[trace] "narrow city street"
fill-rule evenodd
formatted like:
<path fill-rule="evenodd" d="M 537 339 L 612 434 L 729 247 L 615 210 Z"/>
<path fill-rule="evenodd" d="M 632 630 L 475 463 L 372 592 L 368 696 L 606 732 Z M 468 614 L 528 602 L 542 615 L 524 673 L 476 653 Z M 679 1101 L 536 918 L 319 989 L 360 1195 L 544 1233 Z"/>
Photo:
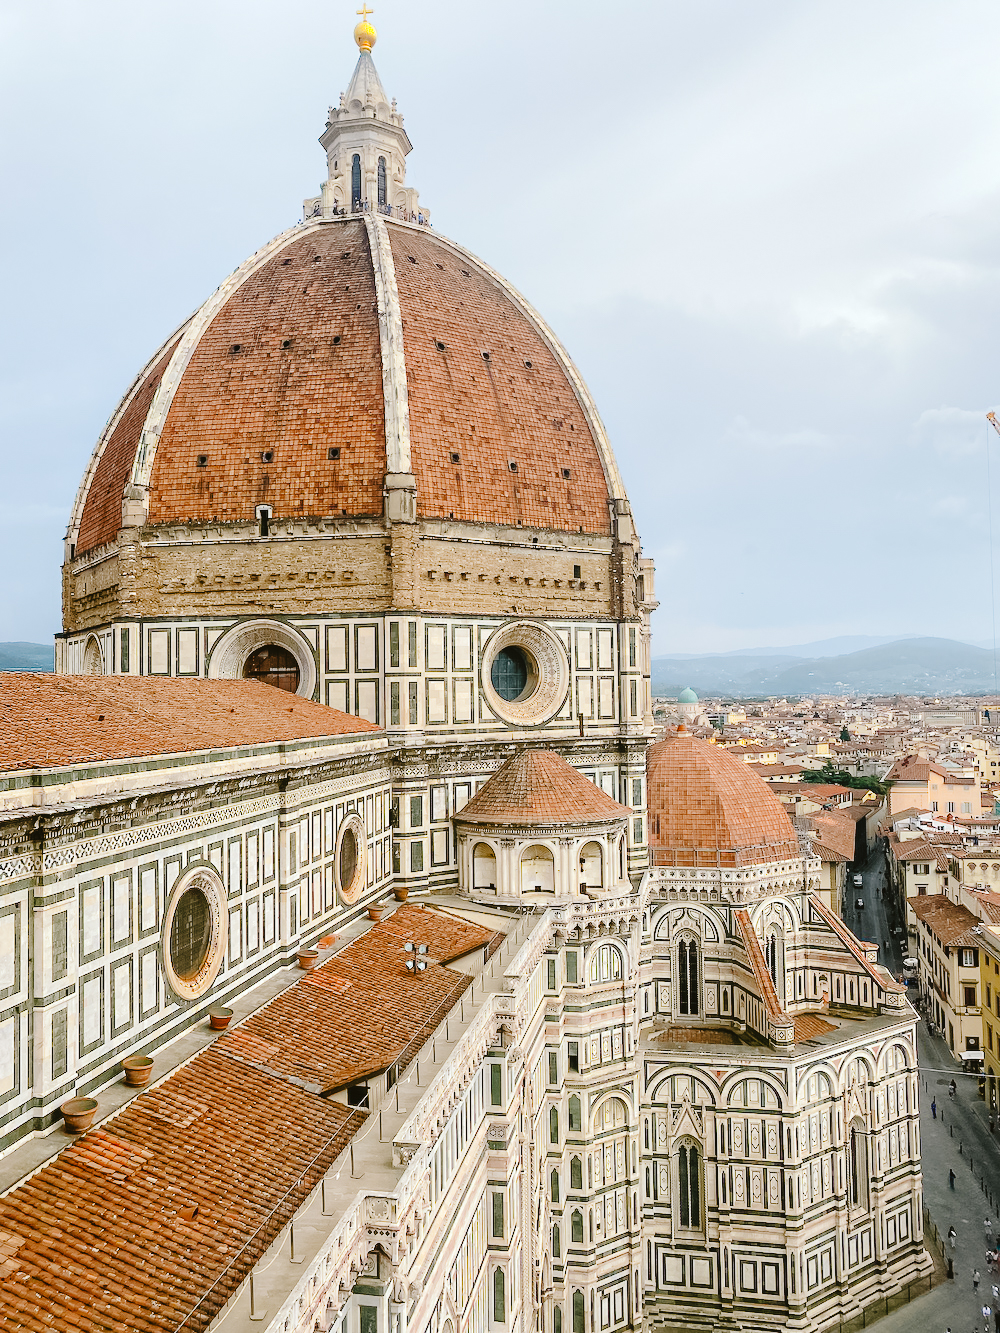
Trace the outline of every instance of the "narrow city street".
<path fill-rule="evenodd" d="M 942 1038 L 931 1037 L 922 1018 L 917 1025 L 920 1075 L 920 1115 L 924 1200 L 954 1266 L 954 1278 L 881 1320 L 875 1326 L 887 1333 L 986 1333 L 981 1306 L 1000 1310 L 999 1274 L 988 1271 L 986 1260 L 987 1218 L 992 1227 L 1000 1227 L 997 1205 L 1000 1188 L 1000 1135 L 991 1134 L 988 1111 L 978 1091 L 979 1077 L 964 1074 Z M 880 960 L 899 976 L 906 951 L 906 936 L 894 933 L 899 927 L 889 895 L 884 853 L 878 851 L 863 869 L 864 888 L 851 887 L 845 919 L 859 939 L 879 944 Z M 956 1230 L 954 1249 L 946 1241 L 950 1226 Z M 1000 1331 L 1000 1321 L 995 1315 L 988 1333 Z M 972 1280 L 975 1268 L 981 1276 L 978 1292 Z M 957 1085 L 954 1101 L 948 1093 L 952 1078 Z M 864 900 L 864 909 L 853 908 L 858 896 Z"/>
<path fill-rule="evenodd" d="M 880 847 L 860 870 L 864 882 L 862 887 L 854 886 L 852 873 L 845 898 L 844 918 L 859 940 L 878 945 L 880 962 L 891 970 L 894 976 L 899 976 L 906 951 L 905 935 L 897 935 L 896 931 L 905 924 L 896 918 L 889 890 L 887 865 L 884 852 Z M 865 906 L 857 910 L 856 903 L 860 898 Z"/>

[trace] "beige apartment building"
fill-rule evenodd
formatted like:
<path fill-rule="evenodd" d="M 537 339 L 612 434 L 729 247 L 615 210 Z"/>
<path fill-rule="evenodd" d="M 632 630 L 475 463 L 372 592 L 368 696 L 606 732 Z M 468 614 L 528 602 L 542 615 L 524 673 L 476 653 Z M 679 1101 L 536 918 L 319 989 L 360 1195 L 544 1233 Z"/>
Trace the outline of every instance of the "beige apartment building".
<path fill-rule="evenodd" d="M 978 816 L 981 810 L 980 782 L 977 776 L 951 772 L 939 764 L 914 755 L 908 755 L 894 763 L 886 776 L 891 785 L 888 793 L 889 813 L 892 818 L 906 809 L 912 808 L 943 814 Z"/>
<path fill-rule="evenodd" d="M 983 1033 L 981 1008 L 980 950 L 982 931 L 979 920 L 968 908 L 943 895 L 911 898 L 910 904 L 917 920 L 916 941 L 921 995 L 930 1002 L 930 1020 L 937 1024 L 955 1057 L 975 1064 L 982 1060 Z"/>

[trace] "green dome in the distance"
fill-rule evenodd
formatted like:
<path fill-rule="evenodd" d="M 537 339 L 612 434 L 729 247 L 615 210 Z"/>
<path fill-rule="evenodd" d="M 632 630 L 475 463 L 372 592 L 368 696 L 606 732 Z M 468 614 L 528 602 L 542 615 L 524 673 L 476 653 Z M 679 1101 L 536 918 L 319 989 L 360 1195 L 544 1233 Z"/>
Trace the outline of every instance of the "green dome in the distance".
<path fill-rule="evenodd" d="M 678 696 L 677 702 L 681 703 L 691 703 L 698 702 L 698 695 L 689 687 L 683 690 Z"/>

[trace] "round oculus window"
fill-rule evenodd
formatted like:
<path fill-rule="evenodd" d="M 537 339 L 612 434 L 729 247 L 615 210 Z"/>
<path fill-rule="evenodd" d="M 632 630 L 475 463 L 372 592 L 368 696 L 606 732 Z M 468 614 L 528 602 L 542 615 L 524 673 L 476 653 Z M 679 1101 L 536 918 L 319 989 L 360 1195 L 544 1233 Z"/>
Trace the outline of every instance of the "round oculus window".
<path fill-rule="evenodd" d="M 243 667 L 243 678 L 254 679 L 292 693 L 297 693 L 300 680 L 300 671 L 296 659 L 288 649 L 274 644 L 268 644 L 254 650 L 249 657 Z"/>
<path fill-rule="evenodd" d="M 161 948 L 164 973 L 171 989 L 182 1001 L 201 998 L 212 986 L 223 964 L 226 945 L 226 932 L 223 924 L 228 918 L 225 889 L 216 871 L 210 866 L 191 867 L 176 883 L 168 901 L 162 927 Z"/>
<path fill-rule="evenodd" d="M 523 698 L 528 690 L 531 666 L 524 650 L 515 644 L 500 650 L 493 659 L 490 676 L 492 687 L 504 701 L 511 702 Z"/>
<path fill-rule="evenodd" d="M 211 942 L 211 908 L 208 900 L 200 887 L 193 886 L 186 889 L 178 901 L 172 919 L 169 943 L 170 962 L 175 973 L 182 981 L 189 982 L 197 976 L 207 956 Z"/>
<path fill-rule="evenodd" d="M 208 663 L 208 676 L 213 679 L 254 679 L 306 698 L 314 696 L 317 682 L 317 665 L 312 647 L 295 629 L 280 621 L 262 619 L 240 622 L 222 635 L 211 651 Z"/>
<path fill-rule="evenodd" d="M 481 669 L 481 684 L 486 703 L 496 717 L 512 725 L 538 725 L 549 721 L 564 704 L 569 688 L 569 665 L 566 651 L 561 641 L 543 625 L 536 622 L 510 622 L 497 630 L 485 644 Z"/>
<path fill-rule="evenodd" d="M 366 840 L 365 827 L 360 817 L 355 813 L 350 813 L 343 822 L 338 832 L 336 856 L 337 887 L 341 900 L 348 904 L 355 904 L 361 896 L 365 883 L 366 851 Z"/>

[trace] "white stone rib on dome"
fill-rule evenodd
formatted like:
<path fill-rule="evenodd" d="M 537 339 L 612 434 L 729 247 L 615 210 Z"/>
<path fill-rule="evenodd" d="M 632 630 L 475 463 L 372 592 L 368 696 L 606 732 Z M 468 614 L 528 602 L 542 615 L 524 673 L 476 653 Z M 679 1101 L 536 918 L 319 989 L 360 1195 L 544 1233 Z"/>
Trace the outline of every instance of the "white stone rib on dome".
<path fill-rule="evenodd" d="M 192 317 L 158 387 L 145 422 L 128 484 L 148 491 L 157 445 L 177 388 L 202 336 L 217 314 L 244 283 L 277 252 L 290 242 L 317 229 L 321 223 L 298 224 L 280 234 L 252 255 L 224 281 Z"/>
<path fill-rule="evenodd" d="M 205 331 L 241 286 L 287 245 L 340 220 L 307 220 L 281 233 L 242 263 L 164 344 L 137 379 L 105 429 L 77 493 L 67 538 L 72 543 L 78 533 L 87 495 L 108 438 L 156 361 L 180 334 L 180 340 L 159 383 L 144 422 L 126 486 L 126 496 L 139 508 L 148 510 L 148 493 L 159 440 L 176 392 Z M 420 225 L 364 213 L 377 297 L 383 387 L 387 473 L 406 474 L 412 471 L 406 361 L 402 315 L 388 228 L 423 232 Z M 611 500 L 627 502 L 627 494 L 599 412 L 575 364 L 540 314 L 508 281 L 465 248 L 434 231 L 434 242 L 475 267 L 497 286 L 538 333 L 565 374 L 593 437 Z M 133 512 L 133 525 L 139 516 Z"/>
<path fill-rule="evenodd" d="M 87 496 L 102 457 L 115 429 L 154 368 L 170 346 L 176 341 L 194 316 L 192 315 L 170 334 L 139 373 L 106 424 L 94 449 L 75 496 L 65 538 L 66 542 L 72 544 L 77 542 Z"/>
<path fill-rule="evenodd" d="M 364 215 L 374 273 L 378 312 L 385 418 L 386 464 L 388 473 L 403 474 L 411 472 L 409 406 L 402 318 L 393 257 L 386 222 L 380 215 Z"/>

